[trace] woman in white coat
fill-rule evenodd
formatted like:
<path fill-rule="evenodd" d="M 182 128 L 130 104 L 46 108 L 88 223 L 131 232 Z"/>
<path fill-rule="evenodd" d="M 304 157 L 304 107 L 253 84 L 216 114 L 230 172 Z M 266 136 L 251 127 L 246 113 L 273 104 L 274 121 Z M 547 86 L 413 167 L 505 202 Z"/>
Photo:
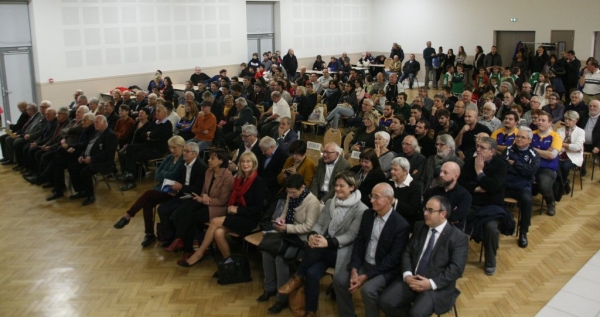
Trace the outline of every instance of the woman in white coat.
<path fill-rule="evenodd" d="M 335 197 L 327 201 L 316 223 L 308 237 L 308 247 L 301 263 L 293 277 L 278 290 L 279 294 L 288 295 L 304 284 L 305 288 L 306 307 L 305 305 L 306 316 L 315 316 L 318 308 L 319 287 L 319 281 L 321 277 L 329 267 L 335 267 L 335 271 L 347 269 L 352 252 L 353 243 L 358 233 L 363 213 L 368 207 L 361 202 L 361 194 L 358 188 L 358 182 L 353 172 L 345 171 L 335 175 Z"/>
<path fill-rule="evenodd" d="M 559 164 L 565 187 L 565 191 L 567 194 L 570 192 L 569 179 L 568 180 L 570 170 L 576 166 L 581 167 L 583 163 L 583 146 L 585 139 L 585 131 L 576 125 L 580 115 L 575 111 L 569 109 L 564 115 L 565 126 L 558 129 L 557 133 L 560 135 L 563 141 L 561 151 L 559 155 Z"/>

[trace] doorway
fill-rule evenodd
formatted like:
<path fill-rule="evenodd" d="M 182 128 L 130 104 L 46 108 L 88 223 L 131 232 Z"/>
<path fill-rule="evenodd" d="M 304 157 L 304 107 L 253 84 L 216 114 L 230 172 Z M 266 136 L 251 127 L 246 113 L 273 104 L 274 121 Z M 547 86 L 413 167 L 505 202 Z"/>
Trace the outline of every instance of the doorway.
<path fill-rule="evenodd" d="M 557 44 L 555 54 L 560 57 L 560 53 L 564 51 L 572 50 L 574 45 L 574 30 L 551 30 L 551 42 Z"/>
<path fill-rule="evenodd" d="M 275 52 L 275 28 L 274 17 L 275 5 L 271 2 L 247 2 L 246 5 L 247 31 L 247 47 L 248 61 L 252 58 L 252 53 L 258 53 L 260 61 L 262 61 L 262 54 L 268 51 Z"/>
<path fill-rule="evenodd" d="M 510 65 L 512 61 L 516 45 L 518 41 L 525 42 L 535 42 L 535 31 L 495 31 L 495 41 L 498 53 L 502 58 L 502 62 L 505 67 Z"/>
<path fill-rule="evenodd" d="M 594 50 L 593 55 L 596 60 L 600 60 L 600 32 L 595 32 L 594 43 Z"/>

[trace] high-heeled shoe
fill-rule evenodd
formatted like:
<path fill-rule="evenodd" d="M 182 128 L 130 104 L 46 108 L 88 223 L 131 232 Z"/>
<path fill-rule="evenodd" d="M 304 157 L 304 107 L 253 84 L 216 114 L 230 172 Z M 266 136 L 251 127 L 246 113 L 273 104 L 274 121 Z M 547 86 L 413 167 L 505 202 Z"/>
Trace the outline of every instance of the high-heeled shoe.
<path fill-rule="evenodd" d="M 191 267 L 202 262 L 205 258 L 203 257 L 201 258 L 195 262 L 194 263 L 190 263 L 186 260 L 182 259 L 177 261 L 177 263 L 179 266 L 186 267 Z"/>
<path fill-rule="evenodd" d="M 170 244 L 171 245 L 163 250 L 170 252 L 174 252 L 178 250 L 183 248 L 184 244 L 183 245 L 183 241 L 181 238 L 177 238 Z"/>

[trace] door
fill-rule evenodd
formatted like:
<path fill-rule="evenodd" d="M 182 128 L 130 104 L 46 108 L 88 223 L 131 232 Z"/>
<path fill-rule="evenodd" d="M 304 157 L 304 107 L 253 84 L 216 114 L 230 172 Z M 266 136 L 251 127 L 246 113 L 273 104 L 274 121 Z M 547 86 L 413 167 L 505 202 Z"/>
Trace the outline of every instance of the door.
<path fill-rule="evenodd" d="M 595 32 L 594 43 L 594 50 L 593 55 L 596 60 L 600 60 L 600 32 Z"/>
<path fill-rule="evenodd" d="M 14 49 L 0 49 L 0 70 L 1 78 L 0 82 L 3 108 L 5 112 L 2 119 L 11 121 L 15 123 L 20 115 L 17 105 L 20 101 L 36 102 L 34 94 L 34 79 L 32 63 L 31 52 L 29 48 L 16 48 Z"/>
<path fill-rule="evenodd" d="M 252 58 L 252 53 L 258 53 L 260 61 L 262 61 L 262 53 L 269 51 L 274 52 L 275 31 L 274 16 L 274 3 L 270 2 L 247 2 L 246 8 L 247 22 L 248 61 Z"/>
<path fill-rule="evenodd" d="M 572 50 L 574 43 L 574 30 L 551 30 L 551 42 L 557 44 L 556 51 L 552 52 L 560 58 L 560 52 L 565 51 Z"/>
<path fill-rule="evenodd" d="M 495 42 L 497 47 L 498 53 L 502 58 L 503 66 L 510 66 L 512 60 L 516 45 L 518 41 L 525 42 L 535 42 L 535 31 L 495 31 Z M 484 48 L 484 50 L 487 54 L 489 52 L 489 48 Z"/>

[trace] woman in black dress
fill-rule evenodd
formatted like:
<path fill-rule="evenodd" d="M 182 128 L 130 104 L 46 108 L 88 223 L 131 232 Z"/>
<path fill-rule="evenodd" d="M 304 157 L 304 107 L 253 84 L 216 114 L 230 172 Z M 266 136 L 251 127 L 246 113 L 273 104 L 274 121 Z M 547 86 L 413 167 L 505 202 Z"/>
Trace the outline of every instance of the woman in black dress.
<path fill-rule="evenodd" d="M 201 245 L 194 254 L 186 260 L 181 260 L 176 263 L 181 266 L 188 267 L 200 262 L 203 258 L 204 253 L 209 246 L 215 241 L 225 261 L 230 257 L 230 249 L 225 235 L 230 232 L 235 232 L 241 235 L 246 235 L 257 227 L 260 217 L 261 212 L 265 207 L 265 194 L 267 191 L 264 181 L 259 177 L 257 171 L 258 165 L 258 161 L 253 152 L 246 152 L 241 155 L 239 163 L 240 169 L 235 178 L 233 183 L 231 195 L 229 199 L 226 216 L 212 218 Z"/>

